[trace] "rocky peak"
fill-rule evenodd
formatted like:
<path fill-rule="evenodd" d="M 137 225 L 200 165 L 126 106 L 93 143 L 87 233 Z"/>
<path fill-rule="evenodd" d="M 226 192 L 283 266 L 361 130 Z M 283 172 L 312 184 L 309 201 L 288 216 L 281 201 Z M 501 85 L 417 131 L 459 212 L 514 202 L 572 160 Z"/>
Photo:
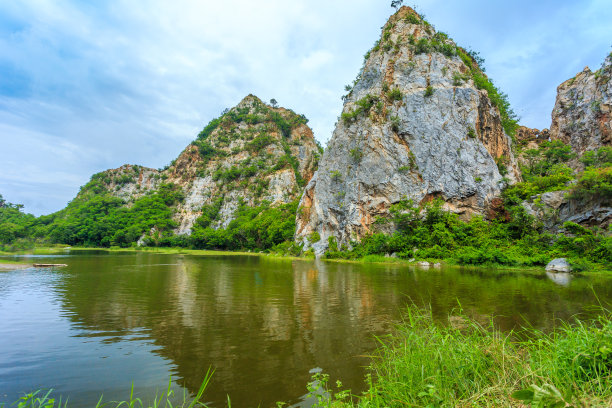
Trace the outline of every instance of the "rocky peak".
<path fill-rule="evenodd" d="M 77 199 L 88 199 L 97 194 L 109 194 L 115 197 L 120 198 L 129 203 L 143 196 L 149 191 L 155 190 L 159 186 L 161 178 L 161 174 L 159 170 L 137 165 L 125 164 L 118 168 L 114 169 L 110 169 L 93 175 L 88 183 L 82 188 L 77 196 Z"/>
<path fill-rule="evenodd" d="M 176 219 L 180 226 L 176 232 L 180 234 L 188 234 L 204 206 L 218 205 L 218 216 L 212 227 L 226 227 L 233 218 L 233 214 L 241 203 L 252 206 L 257 205 L 264 201 L 276 205 L 290 202 L 299 198 L 303 187 L 311 178 L 317 165 L 319 153 L 312 131 L 307 125 L 307 118 L 288 109 L 271 107 L 253 95 L 248 95 L 237 105 L 209 123 L 194 142 L 185 149 L 167 171 L 167 181 L 180 185 L 185 193 L 186 200 L 178 206 Z"/>
<path fill-rule="evenodd" d="M 552 122 L 550 130 L 551 138 L 569 144 L 578 156 L 571 164 L 575 167 L 581 167 L 578 158 L 587 151 L 594 150 L 612 143 L 612 52 L 605 60 L 600 69 L 594 72 L 587 67 L 574 77 L 562 83 L 557 89 L 557 95 L 552 115 Z"/>
<path fill-rule="evenodd" d="M 477 65 L 475 60 L 443 33 L 438 32 L 409 7 L 402 7 L 383 27 L 381 37 L 366 54 L 364 64 L 350 92 L 346 95 L 343 110 L 316 174 L 306 188 L 298 211 L 296 239 L 320 254 L 326 249 L 328 238 L 333 236 L 341 246 L 374 231 L 374 220 L 387 216 L 391 205 L 405 198 L 419 203 L 437 198 L 443 199 L 448 209 L 464 215 L 484 214 L 491 201 L 499 195 L 504 183 L 520 178 L 510 139 L 504 132 L 503 124 L 509 124 L 509 116 L 502 117 L 500 109 L 507 109 L 507 104 Z"/>
<path fill-rule="evenodd" d="M 129 165 L 96 174 L 78 195 L 85 199 L 96 194 L 108 194 L 123 199 L 127 204 L 169 183 L 181 188 L 184 199 L 173 210 L 178 234 L 189 234 L 194 223 L 201 214 L 203 208 L 214 206 L 217 212 L 212 228 L 226 227 L 240 205 L 256 206 L 266 201 L 274 206 L 297 200 L 316 169 L 320 152 L 306 118 L 289 109 L 269 106 L 253 95 L 248 95 L 234 107 L 225 111 L 220 117 L 212 120 L 199 134 L 195 141 L 188 145 L 171 165 L 161 170 Z"/>

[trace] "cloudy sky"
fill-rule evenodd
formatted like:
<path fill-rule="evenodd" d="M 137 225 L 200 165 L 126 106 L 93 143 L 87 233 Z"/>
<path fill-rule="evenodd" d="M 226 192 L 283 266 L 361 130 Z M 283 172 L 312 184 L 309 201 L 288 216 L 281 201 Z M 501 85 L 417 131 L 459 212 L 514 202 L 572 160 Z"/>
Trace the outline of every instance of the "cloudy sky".
<path fill-rule="evenodd" d="M 277 99 L 281 105 L 307 116 L 318 140 L 326 144 L 340 111 L 343 87 L 356 77 L 365 53 L 380 35 L 380 29 L 392 11 L 387 0 L 236 0 L 232 1 L 188 0 L 0 0 L 0 193 L 10 202 L 25 204 L 26 211 L 39 215 L 62 209 L 93 173 L 130 162 L 156 168 L 165 166 L 189 143 L 207 122 L 251 92 L 264 100 Z M 487 73 L 508 96 L 523 125 L 541 128 L 549 126 L 556 86 L 588 66 L 596 70 L 612 47 L 612 8 L 609 0 L 578 1 L 568 0 L 517 0 L 510 2 L 483 0 L 420 0 L 415 6 L 437 29 L 448 33 L 458 44 L 477 50 L 486 60 Z"/>

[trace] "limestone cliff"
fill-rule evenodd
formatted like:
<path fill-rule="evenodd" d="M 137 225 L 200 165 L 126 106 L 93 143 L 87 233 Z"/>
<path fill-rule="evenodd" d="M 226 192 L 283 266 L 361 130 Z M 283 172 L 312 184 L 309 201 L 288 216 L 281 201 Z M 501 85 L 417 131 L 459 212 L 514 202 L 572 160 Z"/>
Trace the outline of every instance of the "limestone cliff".
<path fill-rule="evenodd" d="M 306 188 L 298 210 L 296 240 L 320 254 L 325 250 L 330 236 L 347 245 L 371 232 L 375 219 L 388 215 L 390 206 L 405 198 L 418 203 L 442 197 L 446 208 L 466 216 L 485 213 L 492 200 L 499 196 L 504 183 L 519 179 L 520 175 L 511 147 L 511 140 L 503 131 L 501 114 L 486 92 L 488 81 L 474 60 L 442 33 L 438 33 L 409 7 L 402 7 L 383 27 L 381 38 L 367 55 L 363 67 L 345 101 L 342 116 L 338 122 L 316 173 Z M 500 172 L 506 173 L 506 181 Z"/>
<path fill-rule="evenodd" d="M 241 203 L 251 206 L 257 205 L 266 200 L 274 206 L 299 199 L 305 186 L 315 172 L 320 152 L 306 118 L 287 109 L 268 106 L 253 95 L 248 95 L 235 107 L 229 110 L 206 126 L 195 141 L 187 147 L 171 165 L 164 169 L 158 170 L 138 166 L 128 165 L 96 174 L 79 194 L 80 198 L 105 193 L 123 199 L 128 206 L 137 199 L 157 189 L 164 183 L 171 183 L 180 187 L 185 198 L 174 209 L 174 219 L 178 225 L 175 234 L 190 234 L 194 222 L 201 215 L 203 206 L 215 204 L 220 206 L 219 214 L 213 228 L 226 227 L 233 218 L 233 214 Z"/>
<path fill-rule="evenodd" d="M 557 87 L 557 96 L 552 115 L 552 122 L 550 130 L 550 137 L 554 140 L 560 140 L 570 145 L 580 158 L 585 151 L 593 150 L 612 143 L 612 52 L 605 60 L 601 68 L 593 73 L 587 66 L 573 78 L 566 81 Z M 575 167 L 579 167 L 578 159 L 570 163 Z"/>
<path fill-rule="evenodd" d="M 202 206 L 212 204 L 217 200 L 222 200 L 218 221 L 212 227 L 227 227 L 240 202 L 252 206 L 265 200 L 274 205 L 290 202 L 299 198 L 305 185 L 311 178 L 316 168 L 319 152 L 312 131 L 306 124 L 306 118 L 284 108 L 272 108 L 250 94 L 220 119 L 213 129 L 209 128 L 202 132 L 196 141 L 184 150 L 166 172 L 168 181 L 182 186 L 186 196 L 185 201 L 178 206 L 176 218 L 180 224 L 177 234 L 189 234 L 194 221 L 201 213 Z"/>

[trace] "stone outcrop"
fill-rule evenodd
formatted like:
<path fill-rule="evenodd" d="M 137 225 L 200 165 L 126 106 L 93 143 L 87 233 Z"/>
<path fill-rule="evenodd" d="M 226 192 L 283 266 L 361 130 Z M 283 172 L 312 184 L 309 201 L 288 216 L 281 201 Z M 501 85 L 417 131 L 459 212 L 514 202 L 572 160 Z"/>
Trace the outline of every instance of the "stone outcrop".
<path fill-rule="evenodd" d="M 306 118 L 287 109 L 270 107 L 253 95 L 249 95 L 219 118 L 214 120 L 203 130 L 195 141 L 187 147 L 171 165 L 161 170 L 129 165 L 96 174 L 79 195 L 106 193 L 125 200 L 127 205 L 149 192 L 156 190 L 163 183 L 171 183 L 181 188 L 185 198 L 174 210 L 174 220 L 178 223 L 177 234 L 190 234 L 194 222 L 202 213 L 203 206 L 219 205 L 218 216 L 211 228 L 227 227 L 241 203 L 254 207 L 266 201 L 274 206 L 298 200 L 316 168 L 320 152 Z"/>
<path fill-rule="evenodd" d="M 580 158 L 584 152 L 612 145 L 612 52 L 605 60 L 601 68 L 593 72 L 587 67 L 573 78 L 566 81 L 557 87 L 557 96 L 552 115 L 552 124 L 550 130 L 550 137 L 554 140 L 560 140 L 570 145 Z M 577 159 L 570 164 L 575 167 L 580 167 Z"/>
<path fill-rule="evenodd" d="M 468 217 L 473 214 L 484 214 L 492 200 L 499 196 L 504 183 L 521 179 L 511 147 L 511 139 L 504 133 L 499 111 L 492 103 L 486 91 L 478 88 L 474 81 L 474 71 L 484 77 L 474 60 L 461 51 L 463 58 L 457 55 L 458 47 L 442 33 L 437 33 L 410 8 L 403 7 L 384 25 L 381 39 L 367 55 L 364 65 L 350 93 L 346 96 L 343 111 L 321 160 L 319 168 L 306 188 L 298 210 L 296 240 L 320 254 L 326 249 L 329 237 L 334 236 L 340 245 L 347 245 L 373 231 L 376 218 L 388 216 L 391 205 L 403 199 L 410 199 L 417 204 L 439 198 L 444 200 L 445 208 Z M 503 164 L 507 172 L 505 181 L 496 162 Z M 311 244 L 314 237 L 321 239 Z"/>
<path fill-rule="evenodd" d="M 515 138 L 517 144 L 517 148 L 526 149 L 537 149 L 542 143 L 550 140 L 550 132 L 547 128 L 542 130 L 530 128 L 523 126 L 519 126 L 516 131 Z"/>
<path fill-rule="evenodd" d="M 612 204 L 609 199 L 604 199 L 596 197 L 588 199 L 574 199 L 570 198 L 570 191 L 566 190 L 543 193 L 533 197 L 528 201 L 523 202 L 523 206 L 530 215 L 534 216 L 537 220 L 541 221 L 545 229 L 551 232 L 556 233 L 562 229 L 565 222 L 573 222 L 586 227 L 597 227 L 607 230 L 612 222 Z"/>
<path fill-rule="evenodd" d="M 90 182 L 78 193 L 77 198 L 86 199 L 90 196 L 95 194 L 106 193 L 129 202 L 144 196 L 148 192 L 157 189 L 161 180 L 161 173 L 159 170 L 136 165 L 127 164 L 117 168 L 104 171 L 93 175 Z"/>

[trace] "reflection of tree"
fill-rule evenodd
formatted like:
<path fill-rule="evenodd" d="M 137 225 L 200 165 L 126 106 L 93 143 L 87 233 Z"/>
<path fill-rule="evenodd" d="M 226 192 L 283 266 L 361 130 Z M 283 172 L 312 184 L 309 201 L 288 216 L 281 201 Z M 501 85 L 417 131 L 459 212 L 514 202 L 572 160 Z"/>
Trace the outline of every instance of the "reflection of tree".
<path fill-rule="evenodd" d="M 275 400 L 296 397 L 304 393 L 309 369 L 319 366 L 355 390 L 359 389 L 367 360 L 361 356 L 370 352 L 377 346 L 373 336 L 389 332 L 406 303 L 430 304 L 437 318 L 444 318 L 460 303 L 465 310 L 476 316 L 497 315 L 496 323 L 507 330 L 526 320 L 539 329 L 550 327 L 551 316 L 565 318 L 583 310 L 583 304 L 595 302 L 585 282 L 575 281 L 567 288 L 556 286 L 544 276 L 474 270 L 426 271 L 390 265 L 368 265 L 279 260 L 251 257 L 193 257 L 142 254 L 128 257 L 75 258 L 70 267 L 79 274 L 67 274 L 60 288 L 66 309 L 78 325 L 107 334 L 125 335 L 138 328 L 147 328 L 161 355 L 175 362 L 178 374 L 190 390 L 196 390 L 208 365 L 217 369 L 207 397 L 222 402 L 227 392 L 236 406 L 253 405 L 272 406 Z M 609 286 L 602 298 L 612 299 Z"/>

